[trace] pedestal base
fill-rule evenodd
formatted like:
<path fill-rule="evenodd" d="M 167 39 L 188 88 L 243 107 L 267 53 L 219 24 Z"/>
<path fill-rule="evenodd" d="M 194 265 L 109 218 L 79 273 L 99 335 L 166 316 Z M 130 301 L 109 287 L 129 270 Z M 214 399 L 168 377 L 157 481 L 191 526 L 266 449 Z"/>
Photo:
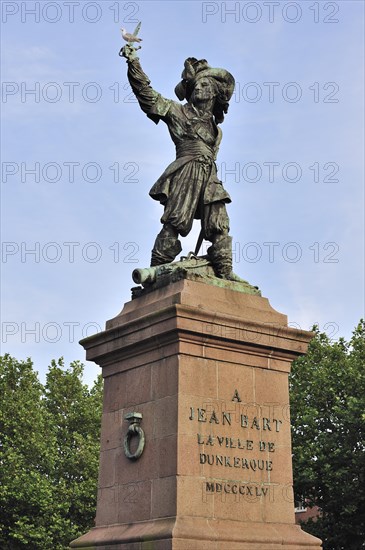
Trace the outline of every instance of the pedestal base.
<path fill-rule="evenodd" d="M 86 550 L 91 550 L 95 548 L 99 550 L 317 550 L 321 548 L 321 541 L 303 532 L 298 525 L 272 524 L 266 524 L 263 528 L 262 524 L 254 523 L 244 526 L 239 522 L 235 522 L 201 518 L 168 518 L 164 519 L 114 526 L 95 528 L 72 544 L 72 548 L 82 548 Z"/>
<path fill-rule="evenodd" d="M 272 309 L 267 299 L 190 280 L 181 280 L 126 303 L 121 314 L 107 323 L 107 330 L 82 341 L 89 359 L 101 364 L 105 381 L 96 527 L 70 545 L 74 548 L 153 550 L 320 550 L 320 541 L 295 526 L 292 481 L 288 378 L 291 361 L 306 349 L 312 334 L 287 327 L 287 317 Z M 147 443 L 139 459 L 132 460 L 125 455 L 124 443 L 131 413 L 138 413 Z"/>

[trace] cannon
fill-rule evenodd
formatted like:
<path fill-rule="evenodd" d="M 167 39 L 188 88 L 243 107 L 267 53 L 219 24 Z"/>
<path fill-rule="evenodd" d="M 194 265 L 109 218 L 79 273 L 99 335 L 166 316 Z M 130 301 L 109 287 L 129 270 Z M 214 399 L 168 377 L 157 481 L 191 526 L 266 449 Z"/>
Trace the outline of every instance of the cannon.
<path fill-rule="evenodd" d="M 213 273 L 213 269 L 207 257 L 196 257 L 193 253 L 189 253 L 189 255 L 181 257 L 179 261 L 146 268 L 134 269 L 132 273 L 132 278 L 134 282 L 143 286 L 148 286 L 152 285 L 165 276 L 169 276 L 172 280 L 176 280 L 182 277 L 182 272 L 191 271 L 195 271 L 205 267 L 206 271 L 209 267 Z"/>

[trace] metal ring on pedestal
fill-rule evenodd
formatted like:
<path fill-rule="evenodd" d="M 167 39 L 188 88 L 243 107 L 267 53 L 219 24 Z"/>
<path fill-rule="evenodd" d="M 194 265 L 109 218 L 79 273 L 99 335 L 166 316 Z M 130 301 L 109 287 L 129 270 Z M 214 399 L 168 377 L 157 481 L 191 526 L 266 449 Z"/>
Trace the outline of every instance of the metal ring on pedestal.
<path fill-rule="evenodd" d="M 143 429 L 139 426 L 142 419 L 142 413 L 133 412 L 125 415 L 125 420 L 128 420 L 130 423 L 127 433 L 124 438 L 124 452 L 126 457 L 132 460 L 137 460 L 142 454 L 144 449 L 145 443 L 145 435 Z M 133 454 L 130 450 L 130 442 L 132 438 L 137 435 L 139 439 L 137 449 Z"/>

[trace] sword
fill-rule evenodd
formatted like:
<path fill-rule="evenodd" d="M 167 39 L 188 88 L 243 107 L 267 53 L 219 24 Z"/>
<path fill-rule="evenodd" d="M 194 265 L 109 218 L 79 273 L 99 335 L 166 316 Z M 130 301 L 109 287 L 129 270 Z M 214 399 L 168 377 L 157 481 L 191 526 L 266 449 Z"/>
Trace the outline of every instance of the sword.
<path fill-rule="evenodd" d="M 204 238 L 203 229 L 201 229 L 199 234 L 195 249 L 194 254 L 196 257 L 198 254 L 200 249 Z"/>

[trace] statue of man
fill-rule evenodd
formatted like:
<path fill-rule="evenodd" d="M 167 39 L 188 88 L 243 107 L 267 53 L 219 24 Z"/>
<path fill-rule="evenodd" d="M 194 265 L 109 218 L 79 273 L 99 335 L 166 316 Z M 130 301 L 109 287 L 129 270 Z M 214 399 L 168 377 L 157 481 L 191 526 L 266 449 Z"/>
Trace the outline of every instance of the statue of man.
<path fill-rule="evenodd" d="M 222 132 L 218 125 L 223 122 L 235 84 L 233 76 L 227 70 L 211 68 L 206 61 L 193 58 L 186 59 L 181 82 L 175 87 L 175 92 L 180 101 L 187 100 L 185 104 L 164 98 L 150 86 L 150 81 L 142 69 L 134 47 L 129 44 L 123 48 L 122 53 L 128 64 L 128 79 L 141 108 L 156 124 L 161 120 L 166 123 L 176 148 L 176 160 L 169 165 L 150 190 L 150 196 L 164 205 L 164 211 L 161 221 L 163 228 L 157 236 L 152 252 L 151 267 L 172 262 L 182 249 L 178 236 L 187 236 L 191 229 L 194 219 L 201 219 L 202 237 L 212 243 L 207 252 L 216 275 L 221 278 L 241 281 L 232 271 L 232 239 L 229 235 L 229 220 L 225 205 L 232 201 L 217 176 L 216 157 L 222 137 Z"/>

